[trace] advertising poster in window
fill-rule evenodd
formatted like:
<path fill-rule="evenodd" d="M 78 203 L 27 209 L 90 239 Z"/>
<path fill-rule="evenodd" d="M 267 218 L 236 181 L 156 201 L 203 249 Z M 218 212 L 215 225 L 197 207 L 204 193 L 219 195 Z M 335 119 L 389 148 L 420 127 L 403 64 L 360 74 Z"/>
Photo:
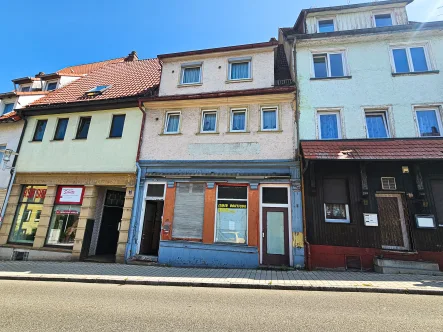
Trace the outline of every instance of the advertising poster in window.
<path fill-rule="evenodd" d="M 246 243 L 247 215 L 247 201 L 241 200 L 237 201 L 231 200 L 219 200 L 217 204 L 217 225 L 216 242 L 222 242 L 244 244 Z"/>

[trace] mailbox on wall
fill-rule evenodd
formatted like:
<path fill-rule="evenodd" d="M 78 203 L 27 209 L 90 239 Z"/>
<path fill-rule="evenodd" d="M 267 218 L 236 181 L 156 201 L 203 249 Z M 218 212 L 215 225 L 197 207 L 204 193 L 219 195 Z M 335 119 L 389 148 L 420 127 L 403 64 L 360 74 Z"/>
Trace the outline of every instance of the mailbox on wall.
<path fill-rule="evenodd" d="M 378 215 L 375 213 L 364 213 L 364 222 L 365 226 L 373 227 L 374 226 L 378 226 Z"/>

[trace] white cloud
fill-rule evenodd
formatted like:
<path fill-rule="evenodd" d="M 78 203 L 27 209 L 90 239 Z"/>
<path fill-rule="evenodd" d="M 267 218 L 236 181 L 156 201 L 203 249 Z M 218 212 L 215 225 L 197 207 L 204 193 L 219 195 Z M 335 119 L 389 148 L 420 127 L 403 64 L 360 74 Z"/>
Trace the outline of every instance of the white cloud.
<path fill-rule="evenodd" d="M 443 20 L 443 0 L 415 0 L 414 2 L 407 6 L 409 20 L 422 22 Z"/>

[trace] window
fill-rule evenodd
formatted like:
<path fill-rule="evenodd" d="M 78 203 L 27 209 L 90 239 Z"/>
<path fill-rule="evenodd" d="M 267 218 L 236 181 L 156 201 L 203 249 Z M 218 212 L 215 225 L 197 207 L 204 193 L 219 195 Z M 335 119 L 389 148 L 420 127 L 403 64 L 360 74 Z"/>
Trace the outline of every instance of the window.
<path fill-rule="evenodd" d="M 51 219 L 51 221 L 46 242 L 47 245 L 53 245 L 66 246 L 70 247 L 74 245 L 74 241 L 78 224 L 81 206 L 82 205 L 55 205 L 54 208 Z"/>
<path fill-rule="evenodd" d="M 381 180 L 382 190 L 395 190 L 397 189 L 396 185 L 396 181 L 395 177 L 381 177 Z"/>
<path fill-rule="evenodd" d="M 393 59 L 394 67 L 394 72 L 397 73 L 422 72 L 430 71 L 430 66 L 428 58 L 427 49 L 423 46 L 413 46 L 409 47 L 396 47 L 391 49 Z"/>
<path fill-rule="evenodd" d="M 64 140 L 65 135 L 69 119 L 68 118 L 64 118 L 62 119 L 58 119 L 58 120 L 54 136 L 54 140 Z"/>
<path fill-rule="evenodd" d="M 386 112 L 366 111 L 365 113 L 367 133 L 367 138 L 389 138 L 388 129 L 388 124 L 387 119 Z"/>
<path fill-rule="evenodd" d="M 44 134 L 47 122 L 47 120 L 38 120 L 36 126 L 33 138 L 33 141 L 42 141 L 43 139 Z"/>
<path fill-rule="evenodd" d="M 165 191 L 165 184 L 149 183 L 147 188 L 146 197 L 147 200 L 162 200 L 164 199 Z"/>
<path fill-rule="evenodd" d="M 203 232 L 204 209 L 205 183 L 177 183 L 177 187 L 174 211 L 174 221 L 172 229 L 172 237 L 180 239 L 194 239 L 201 240 Z"/>
<path fill-rule="evenodd" d="M 179 133 L 180 123 L 180 113 L 167 113 L 166 116 L 164 132 L 166 134 L 172 134 Z"/>
<path fill-rule="evenodd" d="M 332 19 L 329 19 L 325 20 L 319 20 L 318 23 L 318 31 L 319 33 L 334 32 L 335 30 L 334 24 L 334 20 Z"/>
<path fill-rule="evenodd" d="M 217 126 L 217 112 L 215 111 L 203 111 L 202 114 L 201 132 L 211 133 L 215 133 L 217 129 L 216 124 Z"/>
<path fill-rule="evenodd" d="M 347 181 L 344 179 L 337 179 L 323 178 L 323 189 L 325 221 L 328 222 L 333 222 L 350 223 L 349 207 L 348 190 Z"/>
<path fill-rule="evenodd" d="M 80 117 L 80 119 L 77 131 L 76 138 L 77 139 L 85 139 L 87 138 L 90 125 L 91 121 L 91 117 Z"/>
<path fill-rule="evenodd" d="M 27 86 L 21 86 L 21 92 L 30 92 L 31 90 L 31 86 L 29 85 Z"/>
<path fill-rule="evenodd" d="M 387 13 L 389 14 L 378 14 L 374 15 L 375 26 L 378 27 L 382 27 L 391 26 L 393 25 L 392 20 L 391 14 Z"/>
<path fill-rule="evenodd" d="M 278 111 L 276 107 L 265 107 L 261 108 L 261 130 L 265 131 L 269 131 L 278 130 Z"/>
<path fill-rule="evenodd" d="M 233 132 L 245 132 L 246 130 L 246 109 L 232 109 L 231 112 L 231 116 L 230 131 Z"/>
<path fill-rule="evenodd" d="M 1 114 L 6 114 L 12 111 L 13 111 L 14 107 L 14 103 L 6 103 L 4 104 L 3 113 Z"/>
<path fill-rule="evenodd" d="M 45 198 L 47 187 L 45 186 L 23 186 L 21 195 L 20 196 L 14 221 L 9 238 L 9 242 L 22 243 L 27 243 L 32 244 L 34 240 L 43 206 L 43 202 Z"/>
<path fill-rule="evenodd" d="M 327 53 L 313 54 L 313 58 L 314 74 L 315 78 L 337 77 L 341 77 L 345 76 L 344 56 L 344 52 L 337 52 L 335 53 Z"/>
<path fill-rule="evenodd" d="M 217 202 L 216 225 L 216 229 L 215 242 L 230 243 L 243 244 L 247 244 L 247 193 L 247 186 L 217 186 Z"/>
<path fill-rule="evenodd" d="M 182 66 L 181 77 L 181 79 L 180 83 L 183 84 L 196 84 L 201 83 L 201 64 L 197 64 L 199 65 L 188 65 Z"/>
<path fill-rule="evenodd" d="M 416 109 L 416 116 L 420 137 L 430 137 L 441 136 L 441 120 L 439 114 L 438 109 Z"/>
<path fill-rule="evenodd" d="M 51 91 L 55 90 L 57 86 L 57 82 L 48 82 L 46 88 L 47 91 Z"/>
<path fill-rule="evenodd" d="M 286 187 L 262 187 L 262 200 L 263 204 L 288 204 L 288 188 Z"/>
<path fill-rule="evenodd" d="M 123 130 L 125 121 L 125 114 L 120 114 L 122 115 L 113 115 L 111 126 L 110 134 L 109 137 L 117 138 L 122 137 Z"/>
<path fill-rule="evenodd" d="M 229 62 L 229 80 L 239 80 L 250 79 L 251 77 L 251 59 L 230 59 Z"/>
<path fill-rule="evenodd" d="M 319 139 L 337 139 L 341 138 L 340 114 L 339 112 L 318 112 L 319 135 Z"/>
<path fill-rule="evenodd" d="M 85 92 L 86 95 L 89 96 L 93 96 L 101 94 L 112 86 L 108 85 L 99 85 Z"/>

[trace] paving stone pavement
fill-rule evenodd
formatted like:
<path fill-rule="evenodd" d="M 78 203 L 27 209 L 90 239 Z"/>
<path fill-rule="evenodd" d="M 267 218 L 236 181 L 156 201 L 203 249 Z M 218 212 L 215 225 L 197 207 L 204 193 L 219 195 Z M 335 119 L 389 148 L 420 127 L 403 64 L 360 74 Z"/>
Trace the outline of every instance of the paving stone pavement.
<path fill-rule="evenodd" d="M 199 268 L 187 268 L 117 264 L 110 264 L 83 262 L 0 261 L 0 279 L 51 281 L 107 283 L 128 284 L 172 285 L 179 286 L 258 288 L 301 290 L 353 291 L 362 292 L 402 293 L 443 295 L 443 276 L 438 276 L 395 274 L 380 274 L 369 272 L 298 271 L 296 270 L 280 271 L 257 269 L 221 269 Z"/>

